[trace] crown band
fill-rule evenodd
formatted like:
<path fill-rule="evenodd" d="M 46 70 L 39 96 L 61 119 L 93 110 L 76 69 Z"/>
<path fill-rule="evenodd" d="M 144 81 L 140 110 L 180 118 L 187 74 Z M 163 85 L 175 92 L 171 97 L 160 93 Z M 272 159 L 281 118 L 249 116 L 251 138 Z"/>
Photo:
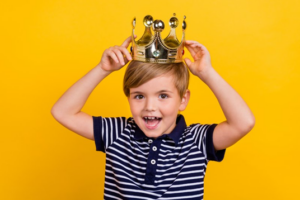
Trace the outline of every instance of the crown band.
<path fill-rule="evenodd" d="M 182 34 L 182 39 L 180 43 L 176 36 L 176 32 L 175 30 L 178 25 L 178 19 L 176 18 L 174 12 L 174 16 L 170 19 L 169 24 L 171 28 L 169 35 L 164 39 L 161 38 L 161 33 L 164 28 L 164 23 L 160 20 L 155 20 L 153 23 L 153 19 L 151 15 L 144 16 L 144 20 L 145 30 L 143 36 L 137 41 L 135 41 L 134 36 L 134 32 L 136 24 L 136 18 L 133 19 L 132 24 L 133 28 L 132 33 L 132 42 L 131 53 L 134 60 L 150 63 L 159 63 L 163 64 L 170 63 L 178 63 L 183 62 L 182 56 L 184 55 L 185 31 L 186 27 L 185 16 L 183 21 L 182 28 L 183 33 Z M 154 32 L 153 36 L 151 29 L 151 25 Z"/>

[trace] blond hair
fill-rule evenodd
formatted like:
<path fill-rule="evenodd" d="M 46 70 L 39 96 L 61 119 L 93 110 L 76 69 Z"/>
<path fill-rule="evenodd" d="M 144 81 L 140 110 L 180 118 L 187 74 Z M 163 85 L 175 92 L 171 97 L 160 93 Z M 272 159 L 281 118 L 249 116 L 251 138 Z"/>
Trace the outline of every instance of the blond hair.
<path fill-rule="evenodd" d="M 131 61 L 127 68 L 124 76 L 123 85 L 123 91 L 128 98 L 130 95 L 130 88 L 136 88 L 154 78 L 170 72 L 174 75 L 174 82 L 177 89 L 180 97 L 182 98 L 188 88 L 189 82 L 189 72 L 186 66 L 183 62 L 181 63 L 160 64 L 154 63 L 147 63 L 139 61 Z"/>

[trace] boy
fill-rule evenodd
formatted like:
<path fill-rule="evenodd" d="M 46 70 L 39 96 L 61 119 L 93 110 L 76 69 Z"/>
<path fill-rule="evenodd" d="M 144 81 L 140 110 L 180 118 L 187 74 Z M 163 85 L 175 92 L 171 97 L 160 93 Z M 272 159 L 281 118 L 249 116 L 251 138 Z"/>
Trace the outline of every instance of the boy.
<path fill-rule="evenodd" d="M 234 144 L 252 129 L 255 121 L 252 113 L 244 101 L 217 73 L 211 66 L 209 53 L 204 46 L 194 41 L 185 41 L 185 46 L 192 55 L 194 63 L 186 57 L 185 61 L 190 71 L 208 85 L 218 100 L 227 120 L 219 124 L 208 125 L 194 124 L 187 127 L 183 115 L 178 115 L 178 111 L 183 111 L 187 106 L 190 95 L 188 88 L 188 71 L 183 63 L 165 65 L 141 63 L 133 60 L 127 68 L 124 79 L 124 91 L 128 99 L 131 111 L 133 117 L 128 119 L 122 118 L 106 118 L 91 116 L 80 111 L 92 91 L 106 76 L 127 64 L 132 58 L 127 49 L 132 40 L 130 36 L 121 46 L 115 46 L 105 50 L 99 64 L 70 88 L 66 92 L 53 107 L 51 111 L 56 120 L 71 130 L 85 137 L 95 141 L 96 149 L 106 153 L 105 191 L 104 199 L 203 199 L 204 177 L 208 160 L 222 161 L 226 148 Z"/>

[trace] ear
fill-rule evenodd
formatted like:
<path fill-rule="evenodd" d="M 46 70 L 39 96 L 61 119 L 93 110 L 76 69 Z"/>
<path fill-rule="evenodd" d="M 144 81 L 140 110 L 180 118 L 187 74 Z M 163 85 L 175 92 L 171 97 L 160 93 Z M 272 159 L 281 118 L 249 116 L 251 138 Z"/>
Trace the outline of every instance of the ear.
<path fill-rule="evenodd" d="M 181 100 L 181 102 L 179 107 L 179 111 L 184 111 L 186 108 L 190 98 L 190 90 L 187 89 Z"/>

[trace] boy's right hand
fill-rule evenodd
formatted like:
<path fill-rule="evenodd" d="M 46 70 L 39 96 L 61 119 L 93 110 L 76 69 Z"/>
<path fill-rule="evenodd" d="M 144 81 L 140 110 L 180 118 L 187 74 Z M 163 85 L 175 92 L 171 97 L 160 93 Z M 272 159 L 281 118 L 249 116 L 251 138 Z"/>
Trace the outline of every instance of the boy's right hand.
<path fill-rule="evenodd" d="M 98 65 L 99 66 L 104 70 L 108 72 L 112 72 L 120 69 L 129 62 L 132 58 L 127 48 L 131 42 L 132 41 L 132 37 L 130 36 L 125 40 L 121 46 L 117 46 L 111 47 L 107 49 L 104 51 L 100 62 Z"/>

